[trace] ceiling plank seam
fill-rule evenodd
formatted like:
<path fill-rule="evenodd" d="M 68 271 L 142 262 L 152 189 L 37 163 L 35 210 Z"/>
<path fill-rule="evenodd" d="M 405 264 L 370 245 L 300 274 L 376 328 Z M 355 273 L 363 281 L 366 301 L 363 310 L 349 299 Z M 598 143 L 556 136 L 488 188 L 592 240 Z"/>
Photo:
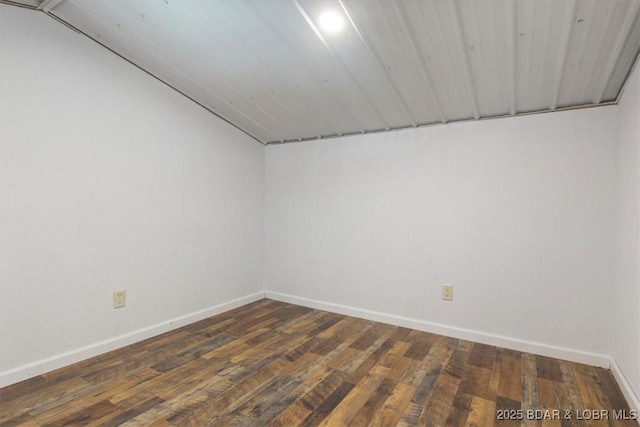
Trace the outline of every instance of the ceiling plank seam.
<path fill-rule="evenodd" d="M 219 104 L 223 105 L 228 108 L 232 110 L 237 114 L 243 117 L 260 129 L 265 133 L 269 135 L 274 139 L 279 139 L 275 131 L 266 125 L 256 119 L 236 106 L 232 101 L 223 99 L 218 95 L 209 90 L 204 91 L 217 100 Z M 236 93 L 236 95 L 244 99 L 244 95 L 229 86 L 231 91 Z M 263 144 L 267 141 L 263 138 L 258 138 Z M 244 100 L 253 106 L 254 104 L 246 99 Z"/>
<path fill-rule="evenodd" d="M 78 0 L 0 0 L 10 5 L 17 2 L 44 13 L 98 43 L 263 144 L 331 138 L 335 136 L 368 133 L 446 123 L 606 105 L 617 102 L 631 68 L 640 51 L 640 0 L 474 0 L 377 0 L 358 3 L 345 0 L 289 0 L 272 3 L 249 0 L 224 0 L 213 2 L 156 1 L 152 2 L 93 2 Z M 339 21 L 331 30 L 328 18 L 332 13 Z"/>
<path fill-rule="evenodd" d="M 507 52 L 506 56 L 509 70 L 507 74 L 508 78 L 509 110 L 511 115 L 515 115 L 517 111 L 517 56 L 516 51 L 518 34 L 517 27 L 517 5 L 514 0 L 506 0 L 506 18 Z"/>
<path fill-rule="evenodd" d="M 558 56 L 556 60 L 556 65 L 553 82 L 553 99 L 550 108 L 553 111 L 557 109 L 560 95 L 561 86 L 569 54 L 569 47 L 577 12 L 577 0 L 571 0 L 566 4 L 564 25 L 560 43 L 561 48 L 559 49 Z"/>
<path fill-rule="evenodd" d="M 220 78 L 224 83 L 228 90 L 244 101 L 253 108 L 261 113 L 272 122 L 283 129 L 286 135 L 295 135 L 285 124 L 259 105 L 252 101 L 250 97 L 246 95 L 241 91 L 235 88 L 226 78 L 222 78 L 223 74 L 218 72 Z M 285 139 L 278 136 L 278 131 L 265 124 L 261 123 L 257 119 L 251 118 L 234 105 L 232 101 L 226 101 L 226 106 L 232 109 L 237 113 L 242 115 L 253 122 L 257 126 L 264 130 L 276 139 L 282 141 Z M 215 97 L 215 94 L 210 94 Z"/>
<path fill-rule="evenodd" d="M 475 119 L 479 119 L 480 117 L 478 102 L 470 64 L 470 61 L 466 45 L 467 40 L 463 26 L 460 20 L 460 14 L 459 5 L 457 0 L 452 0 L 449 4 L 451 16 L 455 26 L 455 37 L 458 43 L 458 46 L 462 53 L 462 57 L 464 65 L 464 76 L 472 102 L 473 115 Z"/>
<path fill-rule="evenodd" d="M 278 107 L 280 111 L 284 111 L 286 113 L 284 120 L 294 116 L 295 112 L 292 107 L 279 99 L 272 90 L 265 89 L 256 78 L 255 74 L 253 74 L 252 85 L 264 96 L 270 99 L 273 104 Z M 226 21 L 223 24 L 223 31 L 234 34 L 234 38 L 239 41 L 242 46 L 231 46 L 230 49 L 241 49 L 244 51 L 251 52 L 252 56 L 256 57 L 260 56 L 251 42 L 245 38 L 246 32 L 238 31 L 236 26 L 228 25 Z M 285 134 L 289 137 L 291 135 L 296 135 L 296 139 L 300 141 L 301 139 L 299 127 L 294 130 L 281 119 L 271 114 L 263 108 L 256 106 L 259 111 L 260 111 L 273 121 L 286 130 Z M 271 64 L 267 61 L 262 61 L 261 66 L 270 70 L 270 74 L 278 79 L 278 87 L 286 88 L 286 84 L 281 80 L 279 75 L 272 70 Z M 249 97 L 248 100 L 253 106 L 253 97 Z M 308 128 L 313 127 L 308 123 L 302 123 Z M 231 85 L 228 81 L 226 86 L 231 87 Z M 224 73 L 217 73 L 223 76 Z"/>
<path fill-rule="evenodd" d="M 255 6 L 249 2 L 250 6 L 256 14 L 263 21 L 265 25 L 284 47 L 295 55 L 295 49 L 292 48 L 286 40 L 261 13 L 261 12 L 257 10 Z M 343 110 L 356 125 L 357 125 L 359 134 L 365 133 L 364 127 L 358 118 L 353 113 L 349 107 L 345 105 L 343 101 L 332 90 L 328 90 L 332 98 L 341 106 Z M 313 67 L 306 63 L 303 56 L 300 56 L 301 59 L 300 64 L 305 68 L 306 72 L 313 76 L 318 82 L 323 80 L 318 76 Z M 340 136 L 342 133 L 336 131 L 335 134 Z"/>
<path fill-rule="evenodd" d="M 578 58 L 579 58 L 577 64 L 570 64 L 576 66 L 577 65 L 576 77 L 580 76 L 584 68 L 585 55 L 587 51 L 588 43 L 589 38 L 593 29 L 594 24 L 596 20 L 596 14 L 595 14 L 597 3 L 586 3 L 591 6 L 588 15 L 583 18 L 581 16 L 574 22 L 582 26 L 587 25 L 587 28 L 582 30 L 582 36 L 580 40 L 579 47 L 576 51 L 579 53 Z M 569 89 L 564 91 L 568 94 L 568 99 L 574 99 L 578 78 L 569 79 L 568 85 Z"/>
<path fill-rule="evenodd" d="M 315 24 L 297 0 L 292 0 L 297 9 L 303 18 L 316 34 L 335 61 L 339 64 L 349 77 L 352 82 L 367 102 L 380 121 L 386 130 L 391 129 L 373 101 L 362 87 L 358 80 L 347 66 L 326 41 Z"/>
<path fill-rule="evenodd" d="M 248 5 L 256 16 L 258 16 L 264 25 L 268 30 L 293 57 L 297 56 L 295 52 L 273 26 L 250 2 Z M 364 133 L 362 126 L 340 99 L 335 96 L 331 91 L 327 91 L 332 95 L 333 99 L 340 104 L 340 105 L 346 112 L 354 122 L 358 125 L 360 133 Z M 309 75 L 314 76 L 314 79 L 320 81 L 313 71 L 313 69 L 303 62 L 299 62 L 299 63 Z M 342 133 L 340 132 L 332 126 L 330 126 L 335 135 L 342 136 Z M 321 134 L 316 137 L 319 139 L 323 137 Z M 305 138 L 300 139 L 305 141 Z"/>
<path fill-rule="evenodd" d="M 591 67 L 588 78 L 586 81 L 590 84 L 594 78 L 594 74 L 597 68 L 597 62 L 600 57 L 605 54 L 604 49 L 605 45 L 605 41 L 607 38 L 607 31 L 602 31 L 602 33 L 598 40 L 597 46 L 595 50 L 594 65 Z M 611 28 L 611 24 L 616 6 L 616 2 L 607 2 L 607 12 L 605 20 L 605 28 Z M 598 87 L 599 85 L 594 86 Z"/>
<path fill-rule="evenodd" d="M 401 95 L 393 79 L 386 68 L 377 52 L 362 34 L 355 23 L 342 0 L 338 1 L 346 16 L 359 38 L 359 39 L 369 54 L 375 61 L 381 69 L 390 85 L 395 96 L 402 106 L 405 114 L 409 119 L 409 121 L 414 128 L 418 124 L 408 109 L 406 102 Z"/>
<path fill-rule="evenodd" d="M 403 28 L 405 28 L 409 39 L 411 42 L 412 49 L 420 64 L 420 71 L 426 83 L 426 88 L 433 103 L 437 111 L 440 120 L 444 125 L 448 121 L 443 111 L 442 102 L 438 97 L 434 89 L 433 79 L 429 71 L 424 54 L 418 43 L 415 31 L 410 21 L 406 10 L 400 0 L 397 0 L 392 2 L 397 13 L 400 17 L 403 23 Z"/>

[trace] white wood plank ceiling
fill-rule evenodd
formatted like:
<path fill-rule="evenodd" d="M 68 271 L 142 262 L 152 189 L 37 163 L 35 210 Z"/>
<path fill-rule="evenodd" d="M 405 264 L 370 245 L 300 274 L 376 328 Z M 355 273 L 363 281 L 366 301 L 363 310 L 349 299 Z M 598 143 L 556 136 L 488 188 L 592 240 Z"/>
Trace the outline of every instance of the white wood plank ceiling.
<path fill-rule="evenodd" d="M 432 124 L 615 103 L 640 49 L 640 0 L 280 0 L 268 1 L 246 0 L 144 0 L 24 0 L 97 41 L 254 137 L 263 144 L 303 140 Z M 321 28 L 318 17 L 330 9 L 345 19 L 342 31 L 331 33 Z"/>

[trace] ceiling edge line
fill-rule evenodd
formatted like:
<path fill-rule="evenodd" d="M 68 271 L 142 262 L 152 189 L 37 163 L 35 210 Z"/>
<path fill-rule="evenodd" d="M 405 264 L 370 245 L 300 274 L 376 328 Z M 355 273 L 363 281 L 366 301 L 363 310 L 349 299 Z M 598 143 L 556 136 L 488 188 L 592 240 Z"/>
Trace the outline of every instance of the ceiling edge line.
<path fill-rule="evenodd" d="M 368 130 L 363 133 L 359 132 L 351 132 L 340 135 L 326 135 L 319 138 L 316 137 L 304 138 L 300 141 L 296 139 L 292 139 L 281 141 L 275 141 L 267 142 L 264 146 L 288 144 L 302 142 L 315 142 L 330 139 L 361 135 L 374 134 L 412 129 L 416 129 L 432 127 L 471 122 L 477 122 L 515 118 L 526 116 L 538 115 L 563 112 L 578 110 L 583 110 L 604 107 L 616 106 L 619 102 L 615 101 L 608 101 L 597 104 L 590 104 L 575 106 L 560 107 L 554 110 L 549 109 L 534 111 L 517 113 L 516 115 L 506 114 L 491 116 L 483 116 L 478 119 L 472 118 L 467 118 L 451 120 L 446 123 L 436 122 L 419 124 L 414 127 L 410 125 L 391 128 L 389 130 L 383 129 Z"/>
<path fill-rule="evenodd" d="M 628 7 L 626 15 L 615 42 L 605 68 L 604 77 L 601 81 L 595 94 L 595 97 L 591 100 L 595 103 L 600 103 L 604 95 L 613 75 L 613 70 L 620 59 L 620 55 L 624 47 L 632 32 L 633 24 L 637 19 L 640 12 L 640 2 L 631 2 Z"/>
<path fill-rule="evenodd" d="M 625 89 L 629 83 L 629 77 L 640 63 L 640 47 L 636 53 L 635 58 L 632 62 L 632 65 L 629 70 L 625 77 L 624 82 L 620 89 L 615 101 L 608 101 L 611 102 L 615 102 L 615 105 L 619 103 L 623 95 Z M 600 105 L 605 105 L 605 103 L 601 103 Z"/>
<path fill-rule="evenodd" d="M 267 141 L 263 141 L 256 136 L 217 113 L 170 84 L 139 65 L 138 65 L 112 49 L 66 21 L 51 12 L 47 12 L 41 9 L 41 12 L 69 28 L 77 33 L 86 37 L 125 61 L 173 90 L 191 101 L 207 111 L 245 134 L 258 143 L 263 146 L 267 146 Z"/>
<path fill-rule="evenodd" d="M 37 7 L 17 2 L 14 2 L 10 0 L 0 0 L 0 4 L 5 4 L 8 6 L 18 7 L 31 10 L 37 10 Z"/>
<path fill-rule="evenodd" d="M 63 2 L 64 0 L 43 0 L 37 8 L 37 10 L 42 10 L 46 12 L 50 12 Z"/>

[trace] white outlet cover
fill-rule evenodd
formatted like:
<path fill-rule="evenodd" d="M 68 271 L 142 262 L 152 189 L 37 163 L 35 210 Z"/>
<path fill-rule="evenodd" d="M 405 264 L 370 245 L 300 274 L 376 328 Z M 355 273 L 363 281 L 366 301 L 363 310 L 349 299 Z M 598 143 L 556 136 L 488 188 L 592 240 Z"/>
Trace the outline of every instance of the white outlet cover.
<path fill-rule="evenodd" d="M 452 301 L 453 299 L 453 285 L 443 285 L 442 288 L 442 299 L 446 301 Z"/>
<path fill-rule="evenodd" d="M 126 290 L 121 290 L 123 291 L 114 291 L 113 294 L 113 307 L 114 309 L 121 308 L 125 307 L 126 303 Z"/>

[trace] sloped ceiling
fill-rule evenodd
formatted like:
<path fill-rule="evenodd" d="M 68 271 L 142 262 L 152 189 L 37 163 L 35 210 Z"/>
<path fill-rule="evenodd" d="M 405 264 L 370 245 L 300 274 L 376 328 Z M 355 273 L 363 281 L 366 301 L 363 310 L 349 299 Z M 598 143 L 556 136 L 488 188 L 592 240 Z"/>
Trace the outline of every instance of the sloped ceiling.
<path fill-rule="evenodd" d="M 328 0 L 324 1 L 296 0 L 147 0 L 22 0 L 82 32 L 254 137 L 263 144 L 322 138 L 471 119 L 506 116 L 616 102 L 640 48 L 640 0 Z M 337 12 L 345 21 L 343 30 L 332 34 L 320 27 L 318 19 L 328 9 Z"/>

